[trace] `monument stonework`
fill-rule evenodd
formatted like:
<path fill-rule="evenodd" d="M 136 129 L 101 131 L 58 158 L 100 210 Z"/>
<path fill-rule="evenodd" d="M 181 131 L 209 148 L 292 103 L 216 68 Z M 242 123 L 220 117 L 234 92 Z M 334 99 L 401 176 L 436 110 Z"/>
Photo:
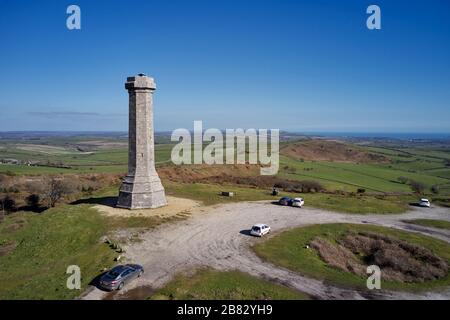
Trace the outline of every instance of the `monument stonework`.
<path fill-rule="evenodd" d="M 153 94 L 156 88 L 154 79 L 143 74 L 139 74 L 138 76 L 128 77 L 125 86 L 129 94 L 129 131 L 128 172 L 121 185 L 118 198 L 117 207 L 132 209 L 155 208 L 163 206 L 167 204 L 164 187 L 162 186 L 161 181 L 155 169 L 154 146 L 153 113 Z"/>

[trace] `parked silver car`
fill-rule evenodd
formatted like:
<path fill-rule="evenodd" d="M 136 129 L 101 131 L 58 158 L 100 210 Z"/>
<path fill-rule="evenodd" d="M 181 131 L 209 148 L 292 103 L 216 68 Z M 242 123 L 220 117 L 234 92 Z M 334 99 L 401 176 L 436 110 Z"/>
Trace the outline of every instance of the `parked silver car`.
<path fill-rule="evenodd" d="M 135 264 L 128 264 L 126 265 L 118 265 L 102 276 L 99 283 L 102 288 L 108 290 L 118 290 L 122 289 L 124 285 L 134 279 L 139 277 L 143 274 L 144 270 L 142 266 Z"/>

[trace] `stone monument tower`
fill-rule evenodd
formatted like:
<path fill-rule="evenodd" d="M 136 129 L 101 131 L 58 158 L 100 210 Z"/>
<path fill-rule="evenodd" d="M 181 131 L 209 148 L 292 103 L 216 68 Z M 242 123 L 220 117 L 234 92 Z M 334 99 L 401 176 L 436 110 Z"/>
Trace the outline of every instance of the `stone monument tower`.
<path fill-rule="evenodd" d="M 125 86 L 129 93 L 129 139 L 128 162 L 128 172 L 121 185 L 118 198 L 117 207 L 132 209 L 156 208 L 167 204 L 164 187 L 162 186 L 161 181 L 155 169 L 154 152 L 153 109 L 153 93 L 156 88 L 154 79 L 143 74 L 139 74 L 138 76 L 128 77 Z"/>

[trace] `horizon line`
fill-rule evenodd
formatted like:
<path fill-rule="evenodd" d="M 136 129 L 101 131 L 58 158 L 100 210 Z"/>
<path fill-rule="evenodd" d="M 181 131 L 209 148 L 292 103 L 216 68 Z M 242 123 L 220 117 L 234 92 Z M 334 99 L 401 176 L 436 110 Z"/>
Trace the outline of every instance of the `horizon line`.
<path fill-rule="evenodd" d="M 327 131 L 300 131 L 279 129 L 280 133 L 288 134 L 307 135 L 317 135 L 336 134 L 340 135 L 365 134 L 373 136 L 374 135 L 437 135 L 450 136 L 450 131 L 444 132 L 446 131 L 356 131 L 335 131 L 331 130 Z M 49 134 L 66 133 L 73 134 L 77 133 L 82 134 L 100 134 L 104 133 L 115 134 L 128 134 L 128 130 L 124 131 L 125 130 L 12 130 L 4 131 L 0 130 L 0 134 L 13 134 L 30 133 L 43 134 L 47 133 Z M 155 130 L 154 133 L 169 133 L 174 130 Z M 227 129 L 218 129 L 221 131 L 225 131 Z M 242 129 L 246 130 L 246 128 L 234 128 L 237 129 Z M 194 130 L 189 130 L 189 132 L 194 132 Z"/>

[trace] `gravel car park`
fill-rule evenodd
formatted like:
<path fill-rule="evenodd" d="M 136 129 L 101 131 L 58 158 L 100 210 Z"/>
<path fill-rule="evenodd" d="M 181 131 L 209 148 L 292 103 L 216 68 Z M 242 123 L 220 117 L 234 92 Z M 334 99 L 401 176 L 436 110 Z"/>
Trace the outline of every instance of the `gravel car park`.
<path fill-rule="evenodd" d="M 395 292 L 380 290 L 371 290 L 369 297 L 366 291 L 361 293 L 353 288 L 343 288 L 281 268 L 261 260 L 251 249 L 252 245 L 262 239 L 249 236 L 250 228 L 256 221 L 270 226 L 272 231 L 286 230 L 296 227 L 324 223 L 360 223 L 364 221 L 369 224 L 375 224 L 410 231 L 412 226 L 403 222 L 404 220 L 419 219 L 438 219 L 450 221 L 448 208 L 436 206 L 429 208 L 414 207 L 408 212 L 399 214 L 363 215 L 333 212 L 323 209 L 304 207 L 300 210 L 293 207 L 275 206 L 269 201 L 263 202 L 236 202 L 208 208 L 207 215 L 200 210 L 188 219 L 168 224 L 163 227 L 145 231 L 140 236 L 141 241 L 128 243 L 125 247 L 127 260 L 140 262 L 145 268 L 145 272 L 139 280 L 131 282 L 118 292 L 119 297 L 130 290 L 147 286 L 158 288 L 165 285 L 179 273 L 202 266 L 225 270 L 235 269 L 255 276 L 280 279 L 300 291 L 305 292 L 319 299 L 368 299 L 372 298 L 385 299 L 450 299 L 450 291 L 412 293 L 408 292 Z M 432 228 L 420 227 L 420 233 L 424 233 L 445 241 L 450 241 L 448 234 Z M 107 293 L 96 288 L 82 297 L 87 300 L 107 298 Z M 236 230 L 248 231 L 240 234 Z"/>

